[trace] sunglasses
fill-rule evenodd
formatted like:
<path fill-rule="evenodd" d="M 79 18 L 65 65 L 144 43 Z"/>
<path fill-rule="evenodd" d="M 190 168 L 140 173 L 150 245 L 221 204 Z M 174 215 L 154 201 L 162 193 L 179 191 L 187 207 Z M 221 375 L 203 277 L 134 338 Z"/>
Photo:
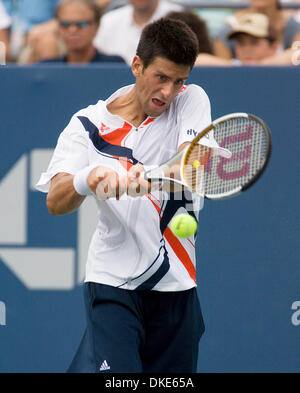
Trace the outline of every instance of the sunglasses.
<path fill-rule="evenodd" d="M 72 22 L 64 20 L 60 20 L 59 23 L 59 25 L 63 28 L 68 28 L 71 26 L 75 26 L 79 28 L 86 28 L 90 25 L 96 22 L 94 20 L 90 21 L 85 20 L 81 20 L 74 22 Z"/>

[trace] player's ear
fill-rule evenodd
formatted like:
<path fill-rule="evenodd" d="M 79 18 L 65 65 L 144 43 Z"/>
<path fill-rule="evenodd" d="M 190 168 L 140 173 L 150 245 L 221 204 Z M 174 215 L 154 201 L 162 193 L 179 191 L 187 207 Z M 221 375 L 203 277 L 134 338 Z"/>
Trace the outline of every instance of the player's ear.
<path fill-rule="evenodd" d="M 140 76 L 142 72 L 143 68 L 143 64 L 142 59 L 138 56 L 134 56 L 133 61 L 132 59 L 132 64 L 131 66 L 133 75 L 136 77 Z"/>

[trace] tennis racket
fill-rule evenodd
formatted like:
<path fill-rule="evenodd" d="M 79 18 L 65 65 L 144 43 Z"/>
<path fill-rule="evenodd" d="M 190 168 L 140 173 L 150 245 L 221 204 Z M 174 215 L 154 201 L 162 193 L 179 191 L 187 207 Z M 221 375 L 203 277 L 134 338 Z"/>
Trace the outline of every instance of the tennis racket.
<path fill-rule="evenodd" d="M 260 177 L 266 168 L 270 158 L 272 146 L 271 133 L 264 121 L 258 117 L 247 113 L 233 113 L 221 117 L 214 121 L 205 129 L 196 136 L 193 141 L 171 159 L 158 167 L 149 170 L 144 173 L 144 177 L 149 181 L 162 183 L 167 181 L 179 184 L 187 188 L 191 191 L 208 199 L 217 200 L 236 196 L 251 187 Z M 212 132 L 215 140 L 220 148 L 209 146 L 208 133 Z"/>

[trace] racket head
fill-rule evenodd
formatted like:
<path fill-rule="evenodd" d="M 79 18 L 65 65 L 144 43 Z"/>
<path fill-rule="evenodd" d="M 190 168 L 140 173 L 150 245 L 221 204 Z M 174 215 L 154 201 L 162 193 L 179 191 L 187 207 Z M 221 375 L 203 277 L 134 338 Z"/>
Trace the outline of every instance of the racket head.
<path fill-rule="evenodd" d="M 184 183 L 193 192 L 197 193 L 209 199 L 223 199 L 235 196 L 249 188 L 259 179 L 268 164 L 271 154 L 272 146 L 272 142 L 270 130 L 263 120 L 254 115 L 245 113 L 233 113 L 217 119 L 208 127 L 197 135 L 185 151 L 181 163 L 181 175 Z M 214 138 L 221 149 L 201 145 L 205 142 L 204 137 L 213 130 Z M 229 150 L 231 153 L 231 157 L 221 154 Z"/>

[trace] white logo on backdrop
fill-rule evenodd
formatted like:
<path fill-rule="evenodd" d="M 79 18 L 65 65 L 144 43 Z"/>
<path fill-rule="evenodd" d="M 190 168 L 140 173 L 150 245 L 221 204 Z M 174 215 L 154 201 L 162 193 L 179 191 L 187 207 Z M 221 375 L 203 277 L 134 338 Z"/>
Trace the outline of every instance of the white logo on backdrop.
<path fill-rule="evenodd" d="M 296 311 L 292 314 L 291 321 L 294 326 L 296 326 L 300 325 L 300 301 L 294 301 L 292 304 L 291 309 Z"/>
<path fill-rule="evenodd" d="M 0 182 L 0 212 L 1 222 L 6 224 L 0 226 L 0 259 L 29 290 L 70 290 L 83 281 L 85 272 L 86 255 L 91 237 L 96 225 L 95 202 L 92 198 L 87 198 L 78 211 L 77 232 L 77 249 L 71 248 L 40 247 L 36 248 L 28 246 L 28 230 L 43 230 L 47 231 L 47 227 L 34 228 L 28 215 L 28 201 L 29 191 L 40 192 L 35 189 L 35 185 L 42 171 L 46 169 L 53 153 L 53 149 L 34 149 L 28 154 L 23 154 Z"/>
<path fill-rule="evenodd" d="M 0 326 L 5 326 L 6 324 L 6 306 L 4 302 L 0 301 Z"/>

